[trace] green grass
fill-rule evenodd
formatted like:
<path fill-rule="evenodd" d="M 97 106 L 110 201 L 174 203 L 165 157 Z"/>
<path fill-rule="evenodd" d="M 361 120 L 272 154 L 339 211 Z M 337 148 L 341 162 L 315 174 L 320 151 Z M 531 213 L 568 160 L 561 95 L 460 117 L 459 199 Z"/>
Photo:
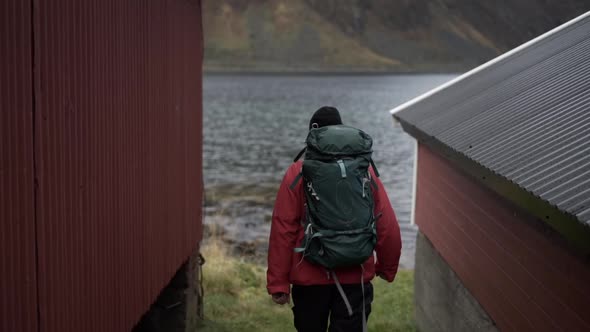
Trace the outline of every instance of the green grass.
<path fill-rule="evenodd" d="M 267 294 L 265 286 L 265 268 L 261 266 L 228 255 L 219 241 L 213 241 L 201 249 L 208 262 L 204 265 L 205 313 L 205 319 L 198 327 L 197 331 L 201 332 L 226 331 L 257 331 L 280 332 L 295 331 L 292 321 L 292 312 L 289 305 L 280 306 L 273 303 Z M 412 331 L 416 331 L 413 316 L 413 271 L 399 271 L 394 284 L 389 284 L 379 279 L 373 282 L 375 296 L 369 321 L 369 331 L 373 332 Z"/>

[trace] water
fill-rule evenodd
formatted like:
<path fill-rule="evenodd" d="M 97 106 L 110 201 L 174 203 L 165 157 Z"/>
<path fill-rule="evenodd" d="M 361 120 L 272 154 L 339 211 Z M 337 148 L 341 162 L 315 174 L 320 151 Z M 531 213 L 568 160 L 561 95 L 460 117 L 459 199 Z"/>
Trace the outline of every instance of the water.
<path fill-rule="evenodd" d="M 285 171 L 304 144 L 310 117 L 320 106 L 329 105 L 338 108 L 344 123 L 362 129 L 374 138 L 374 159 L 402 229 L 403 247 L 402 267 L 413 268 L 415 227 L 409 225 L 411 206 L 414 142 L 393 120 L 388 110 L 434 87 L 452 79 L 455 75 L 337 75 L 333 76 L 253 75 L 213 75 L 204 78 L 204 175 L 207 200 L 205 223 L 211 233 L 211 227 L 243 252 L 264 255 L 267 243 L 274 196 Z"/>

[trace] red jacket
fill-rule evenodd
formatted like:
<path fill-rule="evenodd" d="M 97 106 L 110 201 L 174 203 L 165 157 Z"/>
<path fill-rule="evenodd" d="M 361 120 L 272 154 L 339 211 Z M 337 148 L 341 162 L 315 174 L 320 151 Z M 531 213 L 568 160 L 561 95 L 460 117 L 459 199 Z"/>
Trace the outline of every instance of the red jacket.
<path fill-rule="evenodd" d="M 290 293 L 290 284 L 305 285 L 313 285 L 330 284 L 334 282 L 325 269 L 321 266 L 312 264 L 302 258 L 302 253 L 294 253 L 294 248 L 300 245 L 304 235 L 304 230 L 301 224 L 304 201 L 303 181 L 299 181 L 293 189 L 289 188 L 301 170 L 303 161 L 298 161 L 290 166 L 284 177 L 276 198 L 272 219 L 268 255 L 267 288 L 269 294 L 280 293 Z M 381 181 L 373 173 L 378 189 L 374 191 L 375 215 L 382 214 L 377 223 L 377 231 L 378 241 L 375 248 L 377 263 L 372 256 L 364 264 L 364 282 L 371 280 L 377 274 L 381 275 L 390 282 L 394 280 L 398 267 L 401 250 L 401 240 L 399 227 L 395 215 Z M 355 284 L 361 282 L 361 267 L 351 267 L 334 270 L 341 284 Z"/>

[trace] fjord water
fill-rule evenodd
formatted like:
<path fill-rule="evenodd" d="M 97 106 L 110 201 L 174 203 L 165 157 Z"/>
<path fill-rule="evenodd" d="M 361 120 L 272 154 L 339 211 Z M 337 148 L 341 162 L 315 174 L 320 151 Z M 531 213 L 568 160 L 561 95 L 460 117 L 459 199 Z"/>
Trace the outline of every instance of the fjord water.
<path fill-rule="evenodd" d="M 285 171 L 304 144 L 310 117 L 320 106 L 329 105 L 339 108 L 344 123 L 364 130 L 374 138 L 374 159 L 400 224 L 404 246 L 401 266 L 407 268 L 413 268 L 415 228 L 409 225 L 412 197 L 414 142 L 392 118 L 388 111 L 396 106 L 449 80 L 456 75 L 206 75 L 204 79 L 204 114 L 203 118 L 204 134 L 204 174 L 206 198 L 205 225 L 246 253 L 263 255 L 267 244 L 274 197 Z"/>

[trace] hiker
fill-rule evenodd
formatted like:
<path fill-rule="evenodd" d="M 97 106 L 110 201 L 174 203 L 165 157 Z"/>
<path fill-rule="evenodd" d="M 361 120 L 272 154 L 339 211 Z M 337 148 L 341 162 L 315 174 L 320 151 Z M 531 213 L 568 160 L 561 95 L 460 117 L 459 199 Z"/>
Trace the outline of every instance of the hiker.
<path fill-rule="evenodd" d="M 274 302 L 281 305 L 293 302 L 294 325 L 299 332 L 325 332 L 329 326 L 329 331 L 366 331 L 366 321 L 371 311 L 373 289 L 370 281 L 376 275 L 391 283 L 395 279 L 401 251 L 400 231 L 395 215 L 371 158 L 372 139 L 362 131 L 342 124 L 337 108 L 325 106 L 316 111 L 310 120 L 304 161 L 297 160 L 288 168 L 277 194 L 272 219 L 268 256 L 267 289 Z"/>

